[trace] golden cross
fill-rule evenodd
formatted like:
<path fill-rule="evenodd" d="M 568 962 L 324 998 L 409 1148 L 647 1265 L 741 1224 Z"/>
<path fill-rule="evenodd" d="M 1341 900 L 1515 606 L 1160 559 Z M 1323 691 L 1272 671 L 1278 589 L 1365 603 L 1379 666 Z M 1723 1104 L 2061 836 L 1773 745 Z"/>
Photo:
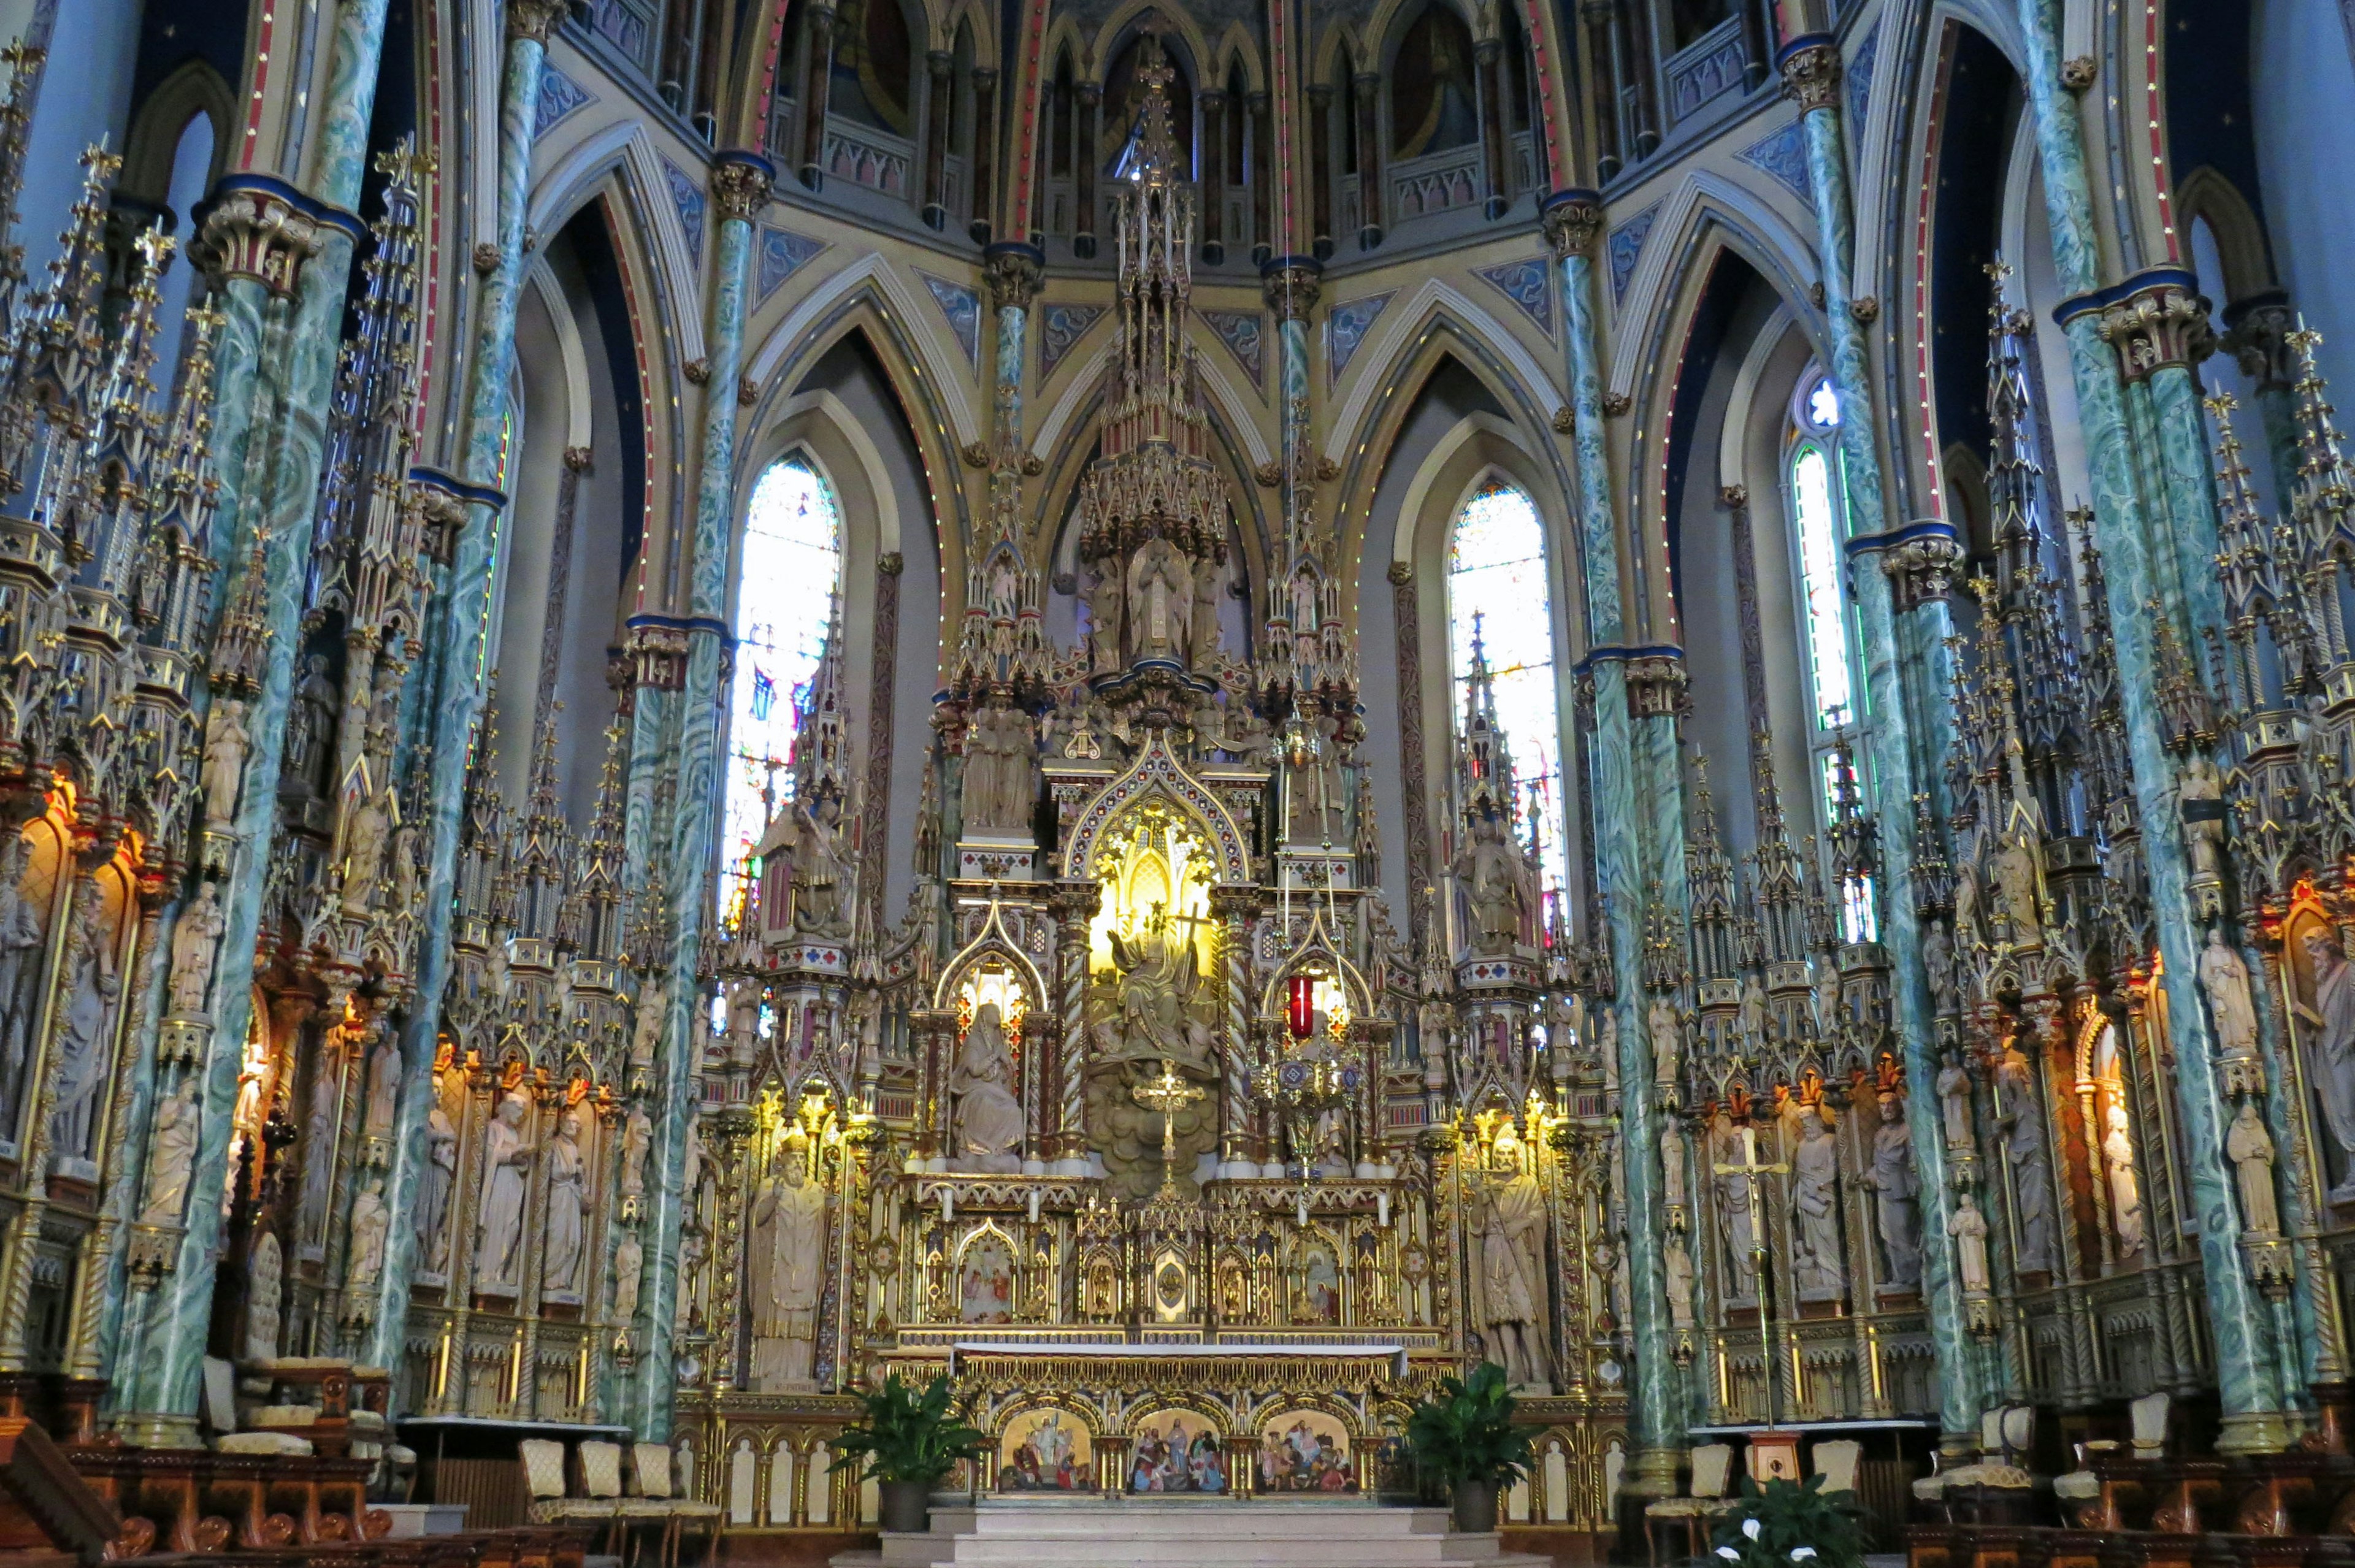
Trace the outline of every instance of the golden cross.
<path fill-rule="evenodd" d="M 1174 1063 L 1164 1058 L 1160 1077 L 1132 1088 L 1132 1097 L 1142 1108 L 1159 1113 L 1164 1120 L 1163 1148 L 1163 1191 L 1174 1190 L 1176 1185 L 1174 1167 L 1176 1154 L 1174 1126 L 1175 1115 L 1188 1104 L 1206 1097 L 1207 1091 L 1182 1079 L 1175 1071 Z"/>

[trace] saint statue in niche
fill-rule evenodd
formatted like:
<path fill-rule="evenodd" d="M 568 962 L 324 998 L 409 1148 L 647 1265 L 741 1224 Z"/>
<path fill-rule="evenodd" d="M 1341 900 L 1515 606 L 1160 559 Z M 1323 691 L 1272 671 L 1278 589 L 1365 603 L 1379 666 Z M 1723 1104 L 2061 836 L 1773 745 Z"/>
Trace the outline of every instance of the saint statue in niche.
<path fill-rule="evenodd" d="M 517 1285 L 529 1168 L 538 1151 L 524 1130 L 530 1108 L 527 1099 L 513 1091 L 504 1096 L 485 1136 L 485 1160 L 474 1279 L 478 1288 L 511 1290 Z"/>
<path fill-rule="evenodd" d="M 2049 1162 L 2033 1069 L 2014 1038 L 2005 1043 L 1994 1072 L 2005 1156 L 2010 1168 L 2016 1226 L 2017 1266 L 2023 1272 L 2051 1272 L 2056 1267 L 2057 1236 Z"/>
<path fill-rule="evenodd" d="M 1505 955 L 1525 940 L 1537 912 L 1537 892 L 1526 859 L 1507 837 L 1502 816 L 1495 813 L 1473 813 L 1467 840 L 1453 869 L 1467 901 L 1476 952 Z"/>
<path fill-rule="evenodd" d="M 579 1275 L 584 1253 L 588 1200 L 586 1187 L 587 1158 L 582 1146 L 586 1134 L 587 1111 L 578 1104 L 566 1112 L 548 1148 L 546 1230 L 543 1256 L 542 1290 L 557 1299 L 577 1299 L 580 1293 Z"/>
<path fill-rule="evenodd" d="M 1881 1243 L 1885 1283 L 1890 1289 L 1917 1289 L 1921 1275 L 1921 1225 L 1919 1207 L 1919 1181 L 1902 1099 L 1893 1090 L 1879 1097 L 1880 1124 L 1875 1130 L 1866 1182 L 1876 1191 L 1877 1229 Z"/>
<path fill-rule="evenodd" d="M 1803 1113 L 1799 1119 L 1799 1141 L 1792 1158 L 1795 1220 L 1793 1240 L 1798 1294 L 1802 1300 L 1838 1300 L 1845 1291 L 1838 1209 L 1838 1153 L 1832 1127 L 1821 1106 Z"/>
<path fill-rule="evenodd" d="M 977 1008 L 945 1084 L 954 1104 L 954 1162 L 960 1168 L 989 1172 L 1012 1172 L 1020 1169 L 1019 1147 L 1024 1134 L 1024 1114 L 1013 1088 L 1015 1067 L 996 1002 L 984 1002 Z"/>
<path fill-rule="evenodd" d="M 816 1317 L 826 1270 L 826 1192 L 809 1179 L 805 1146 L 789 1140 L 753 1203 L 752 1228 L 760 1247 L 754 1263 L 753 1370 L 755 1387 L 766 1392 L 813 1389 Z"/>
<path fill-rule="evenodd" d="M 1188 562 L 1166 538 L 1156 537 L 1138 549 L 1128 569 L 1127 616 L 1131 631 L 1131 652 L 1134 657 L 1169 659 L 1184 665 L 1188 657 L 1193 612 L 1193 575 Z"/>
<path fill-rule="evenodd" d="M 1739 1303 L 1755 1303 L 1758 1291 L 1756 1233 L 1753 1206 L 1752 1178 L 1732 1172 L 1721 1172 L 1716 1178 L 1718 1231 L 1728 1267 L 1729 1300 Z M 1714 1165 L 1721 1167 L 1741 1163 L 1745 1156 L 1739 1132 L 1731 1121 L 1724 1124 Z"/>
<path fill-rule="evenodd" d="M 1503 1367 L 1509 1381 L 1518 1387 L 1545 1387 L 1550 1376 L 1544 1335 L 1547 1321 L 1543 1254 L 1547 1206 L 1536 1178 L 1521 1167 L 1517 1152 L 1508 1146 L 1499 1146 L 1487 1183 L 1480 1193 L 1478 1259 L 1482 1326 L 1488 1340 L 1488 1358 Z"/>
<path fill-rule="evenodd" d="M 50 1136 L 55 1157 L 80 1161 L 95 1157 L 91 1145 L 97 1094 L 106 1076 L 113 1003 L 122 987 L 115 971 L 116 955 L 103 891 L 96 880 L 84 881 L 77 904 L 77 926 L 69 936 L 57 1044 L 54 1110 L 50 1121 Z"/>
<path fill-rule="evenodd" d="M 2297 1004 L 2297 1014 L 2311 1029 L 2309 1054 L 2327 1123 L 2340 1157 L 2343 1173 L 2328 1195 L 2331 1202 L 2355 1201 L 2355 969 L 2350 967 L 2339 937 L 2325 927 L 2310 927 L 2300 938 L 2312 969 L 2311 1002 Z"/>
<path fill-rule="evenodd" d="M 39 900 L 26 889 L 32 847 L 22 832 L 9 835 L 0 859 L 0 1060 L 4 1060 L 8 1107 L 15 1105 L 27 1060 L 34 1015 L 38 1008 L 39 951 L 46 936 L 46 922 Z"/>
<path fill-rule="evenodd" d="M 2243 1097 L 2226 1136 L 2226 1154 L 2235 1169 L 2244 1233 L 2260 1238 L 2279 1234 L 2279 1217 L 2273 1175 L 2275 1145 L 2257 1110 L 2254 1095 Z"/>
<path fill-rule="evenodd" d="M 2145 1245 L 2146 1227 L 2136 1168 L 2134 1147 L 2126 1108 L 2114 1100 L 2107 1106 L 2105 1119 L 2106 1130 L 2101 1145 L 2107 1169 L 2113 1222 L 2121 1258 L 2140 1254 Z"/>

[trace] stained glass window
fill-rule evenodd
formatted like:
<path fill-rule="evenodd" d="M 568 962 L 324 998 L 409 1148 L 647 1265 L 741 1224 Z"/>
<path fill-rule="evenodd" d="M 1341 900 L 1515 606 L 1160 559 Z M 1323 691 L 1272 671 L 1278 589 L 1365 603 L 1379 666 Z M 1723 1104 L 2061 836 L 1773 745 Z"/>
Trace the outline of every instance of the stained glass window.
<path fill-rule="evenodd" d="M 1839 533 L 1832 495 L 1830 467 L 1823 448 L 1812 442 L 1800 443 L 1791 461 L 1791 490 L 1801 570 L 1805 625 L 1817 728 L 1833 730 L 1854 720 L 1850 667 L 1839 581 Z"/>
<path fill-rule="evenodd" d="M 722 918 L 732 923 L 759 876 L 753 854 L 772 816 L 791 795 L 790 761 L 802 699 L 817 670 L 833 614 L 840 571 L 840 513 L 831 488 L 803 457 L 782 458 L 763 473 L 752 491 L 742 541 L 723 822 Z"/>
<path fill-rule="evenodd" d="M 1788 462 L 1788 492 L 1798 571 L 1802 634 L 1808 678 L 1822 822 L 1828 830 L 1841 816 L 1843 793 L 1853 796 L 1861 786 L 1840 750 L 1859 716 L 1840 569 L 1842 528 L 1839 476 L 1823 443 L 1804 434 L 1792 448 Z M 1875 889 L 1870 876 L 1840 875 L 1840 918 L 1844 940 L 1860 942 L 1876 940 Z M 1817 380 L 1803 400 L 1803 425 L 1827 431 L 1839 421 L 1837 396 L 1828 379 Z"/>
<path fill-rule="evenodd" d="M 1517 488 L 1492 483 L 1475 493 L 1455 523 L 1447 571 L 1452 712 L 1462 722 L 1476 634 L 1492 675 L 1496 709 L 1508 745 L 1520 798 L 1524 837 L 1534 821 L 1539 845 L 1540 880 L 1548 893 L 1563 888 L 1567 876 L 1554 639 L 1543 525 L 1530 497 Z"/>

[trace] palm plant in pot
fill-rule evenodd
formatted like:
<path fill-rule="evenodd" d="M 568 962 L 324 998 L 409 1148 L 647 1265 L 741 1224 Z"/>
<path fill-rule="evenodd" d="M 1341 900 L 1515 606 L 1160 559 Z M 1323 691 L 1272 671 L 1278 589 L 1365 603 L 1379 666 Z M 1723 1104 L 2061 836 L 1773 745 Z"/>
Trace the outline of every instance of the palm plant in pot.
<path fill-rule="evenodd" d="M 879 1483 L 881 1527 L 886 1531 L 912 1532 L 927 1530 L 931 1491 L 962 1462 L 976 1456 L 985 1435 L 954 1418 L 953 1388 L 945 1373 L 937 1375 L 921 1390 L 894 1371 L 881 1387 L 860 1393 L 864 1421 L 844 1432 L 836 1444 L 835 1469 L 858 1468 L 862 1479 L 872 1476 Z"/>
<path fill-rule="evenodd" d="M 1455 1529 L 1468 1532 L 1485 1532 L 1496 1530 L 1497 1492 L 1527 1474 L 1531 1456 L 1531 1439 L 1514 1421 L 1516 1403 L 1502 1367 L 1484 1362 L 1466 1379 L 1443 1378 L 1437 1393 L 1416 1405 L 1407 1425 L 1408 1445 L 1423 1475 L 1444 1484 L 1450 1490 Z"/>

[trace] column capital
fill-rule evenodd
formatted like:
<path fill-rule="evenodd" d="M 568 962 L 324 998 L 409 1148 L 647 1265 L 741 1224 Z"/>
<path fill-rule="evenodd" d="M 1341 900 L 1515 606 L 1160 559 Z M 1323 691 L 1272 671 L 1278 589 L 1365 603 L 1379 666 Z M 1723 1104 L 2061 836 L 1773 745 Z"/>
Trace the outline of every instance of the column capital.
<path fill-rule="evenodd" d="M 545 46 L 553 28 L 568 10 L 566 0 L 507 0 L 506 10 L 506 32 L 510 40 L 528 40 Z"/>
<path fill-rule="evenodd" d="M 2192 365 L 2212 355 L 2217 344 L 2209 322 L 2209 306 L 2191 275 L 2177 268 L 2150 269 L 2126 281 L 2101 307 L 2100 331 L 2119 355 L 2122 377 L 2129 383 L 2142 380 L 2162 368 Z"/>
<path fill-rule="evenodd" d="M 1603 227 L 1604 213 L 1602 199 L 1598 192 L 1581 188 L 1568 188 L 1555 192 L 1540 208 L 1540 221 L 1546 240 L 1555 260 L 1561 261 L 1574 255 L 1591 253 Z"/>
<path fill-rule="evenodd" d="M 1261 269 L 1263 298 L 1280 324 L 1294 321 L 1305 322 L 1318 302 L 1321 293 L 1322 264 L 1309 256 L 1288 255 L 1271 258 Z"/>
<path fill-rule="evenodd" d="M 775 181 L 775 168 L 765 156 L 749 151 L 734 150 L 719 154 L 708 177 L 709 187 L 720 219 L 751 221 L 765 207 Z"/>
<path fill-rule="evenodd" d="M 1814 33 L 1794 37 L 1777 54 L 1775 63 L 1783 80 L 1785 94 L 1797 101 L 1802 116 L 1817 110 L 1838 108 L 1842 63 L 1837 43 L 1828 34 Z"/>
<path fill-rule="evenodd" d="M 1626 663 L 1625 677 L 1630 716 L 1636 720 L 1677 718 L 1682 709 L 1688 680 L 1681 650 L 1652 648 L 1629 657 Z"/>
<path fill-rule="evenodd" d="M 647 617 L 635 620 L 628 626 L 623 644 L 624 655 L 632 663 L 634 683 L 637 688 L 677 691 L 685 688 L 689 640 L 686 629 L 667 618 Z"/>
<path fill-rule="evenodd" d="M 326 210 L 282 182 L 263 176 L 240 176 L 219 182 L 205 211 L 199 232 L 190 249 L 191 259 L 217 283 L 237 277 L 250 278 L 281 297 L 293 294 L 304 262 L 320 251 L 329 228 L 341 227 Z"/>
<path fill-rule="evenodd" d="M 984 272 L 997 308 L 1028 309 L 1043 279 L 1043 253 L 1025 243 L 1008 241 L 992 244 L 984 251 Z"/>
<path fill-rule="evenodd" d="M 1891 586 L 1894 609 L 1900 615 L 1947 596 L 1965 555 L 1954 530 L 1939 521 L 1926 520 L 1907 530 L 1905 536 L 1881 553 L 1881 565 Z"/>
<path fill-rule="evenodd" d="M 929 74 L 935 79 L 948 79 L 954 72 L 954 56 L 950 51 L 935 49 L 927 52 L 926 60 Z"/>
<path fill-rule="evenodd" d="M 2243 374 L 2262 389 L 2289 389 L 2297 379 L 2286 339 L 2296 325 L 2286 293 L 2276 289 L 2228 305 L 2224 314 L 2227 329 L 2219 345 L 2232 354 Z"/>

